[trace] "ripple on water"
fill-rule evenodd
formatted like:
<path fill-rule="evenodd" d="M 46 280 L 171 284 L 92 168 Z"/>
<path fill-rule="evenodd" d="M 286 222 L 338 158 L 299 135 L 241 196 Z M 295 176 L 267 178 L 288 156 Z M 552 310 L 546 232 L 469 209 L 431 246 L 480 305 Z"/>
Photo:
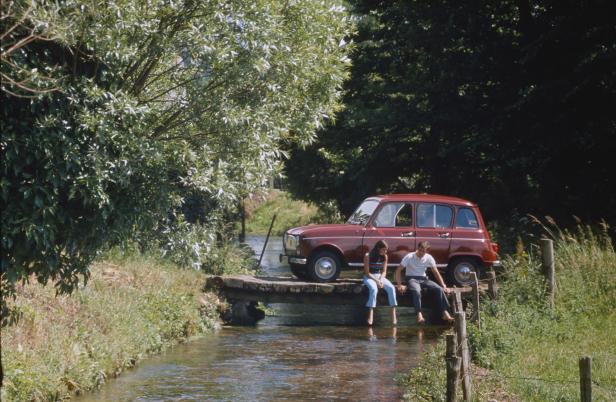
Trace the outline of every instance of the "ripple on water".
<path fill-rule="evenodd" d="M 103 387 L 99 392 L 77 398 L 79 402 L 110 401 L 300 401 L 318 400 L 391 401 L 400 399 L 401 391 L 396 385 L 395 377 L 412 367 L 426 344 L 434 342 L 439 331 L 407 326 L 412 322 L 411 314 L 403 308 L 399 309 L 399 328 L 389 328 L 388 308 L 377 310 L 374 329 L 355 325 L 363 321 L 365 311 L 361 308 L 342 306 L 316 306 L 272 305 L 275 315 L 267 318 L 256 327 L 225 327 L 216 333 L 175 347 L 164 354 L 147 360 Z M 281 238 L 271 238 L 262 264 L 267 274 L 281 273 L 289 275 L 288 267 L 278 265 Z M 264 237 L 249 236 L 248 240 L 258 255 L 261 251 Z"/>

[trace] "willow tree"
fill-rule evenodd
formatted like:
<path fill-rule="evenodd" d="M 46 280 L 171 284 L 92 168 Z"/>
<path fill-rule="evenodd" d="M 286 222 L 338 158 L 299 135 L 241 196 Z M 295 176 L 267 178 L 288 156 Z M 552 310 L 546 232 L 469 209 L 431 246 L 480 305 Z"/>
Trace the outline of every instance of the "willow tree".
<path fill-rule="evenodd" d="M 53 280 L 59 291 L 69 291 L 88 275 L 88 265 L 102 248 L 153 228 L 190 193 L 203 194 L 222 206 L 235 203 L 240 191 L 248 191 L 262 184 L 263 178 L 277 168 L 281 143 L 310 143 L 315 132 L 338 108 L 339 90 L 349 63 L 343 38 L 349 34 L 350 23 L 339 1 L 197 1 L 72 0 L 56 2 L 3 1 L 0 33 L 2 40 L 2 184 L 2 296 L 10 294 L 17 282 L 36 278 L 41 284 Z"/>

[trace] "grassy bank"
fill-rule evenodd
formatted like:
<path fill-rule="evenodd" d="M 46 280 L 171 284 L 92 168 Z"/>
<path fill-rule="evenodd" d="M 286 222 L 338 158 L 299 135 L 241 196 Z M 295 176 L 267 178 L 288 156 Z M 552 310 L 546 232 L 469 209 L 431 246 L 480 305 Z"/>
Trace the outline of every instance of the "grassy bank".
<path fill-rule="evenodd" d="M 483 303 L 482 330 L 470 327 L 471 344 L 475 369 L 473 380 L 477 387 L 477 400 L 486 400 L 493 397 L 499 400 L 544 401 L 579 401 L 579 377 L 578 358 L 587 355 L 593 357 L 593 400 L 604 401 L 616 401 L 616 254 L 606 231 L 594 232 L 583 226 L 574 234 L 547 227 L 555 241 L 557 292 L 554 310 L 546 302 L 545 285 L 541 272 L 540 256 L 536 247 L 507 258 L 501 279 L 502 287 L 500 298 L 495 302 L 487 301 Z M 444 348 L 442 344 L 427 354 L 421 366 L 411 371 L 402 381 L 407 386 L 407 400 L 444 400 L 445 385 Z"/>
<path fill-rule="evenodd" d="M 97 388 L 108 379 L 117 375 L 148 355 L 159 352 L 169 346 L 210 330 L 218 325 L 217 298 L 200 292 L 204 281 L 204 272 L 184 269 L 156 259 L 139 256 L 126 257 L 116 253 L 107 255 L 105 259 L 91 266 L 92 276 L 87 286 L 79 289 L 69 296 L 55 296 L 53 287 L 30 284 L 20 287 L 15 304 L 22 314 L 21 320 L 15 325 L 2 329 L 2 357 L 5 373 L 2 401 L 34 401 L 63 400 L 71 394 Z"/>
<path fill-rule="evenodd" d="M 287 229 L 312 223 L 333 223 L 338 222 L 342 219 L 334 207 L 326 207 L 319 208 L 313 204 L 293 199 L 289 194 L 283 191 L 273 190 L 267 193 L 255 196 L 246 202 L 246 233 L 267 234 L 273 215 L 277 215 L 272 231 L 272 235 L 282 235 Z"/>

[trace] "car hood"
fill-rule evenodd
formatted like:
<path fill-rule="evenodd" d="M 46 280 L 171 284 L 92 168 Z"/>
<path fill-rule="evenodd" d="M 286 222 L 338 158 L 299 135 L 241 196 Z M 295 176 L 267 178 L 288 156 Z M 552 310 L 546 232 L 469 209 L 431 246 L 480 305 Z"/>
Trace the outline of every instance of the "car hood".
<path fill-rule="evenodd" d="M 313 235 L 317 234 L 320 236 L 337 233 L 338 234 L 348 232 L 352 233 L 363 230 L 363 225 L 341 224 L 312 224 L 308 225 L 294 228 L 287 230 L 287 233 L 295 235 Z"/>

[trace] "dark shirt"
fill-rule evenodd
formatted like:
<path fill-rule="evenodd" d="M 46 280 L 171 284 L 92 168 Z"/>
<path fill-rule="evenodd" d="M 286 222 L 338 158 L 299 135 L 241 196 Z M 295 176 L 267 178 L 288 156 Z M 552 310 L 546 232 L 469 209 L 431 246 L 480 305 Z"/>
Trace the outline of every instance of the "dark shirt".
<path fill-rule="evenodd" d="M 373 256 L 371 252 L 369 255 L 369 272 L 372 274 L 379 274 L 383 272 L 384 266 L 385 256 L 383 255 L 377 254 L 379 255 Z"/>

